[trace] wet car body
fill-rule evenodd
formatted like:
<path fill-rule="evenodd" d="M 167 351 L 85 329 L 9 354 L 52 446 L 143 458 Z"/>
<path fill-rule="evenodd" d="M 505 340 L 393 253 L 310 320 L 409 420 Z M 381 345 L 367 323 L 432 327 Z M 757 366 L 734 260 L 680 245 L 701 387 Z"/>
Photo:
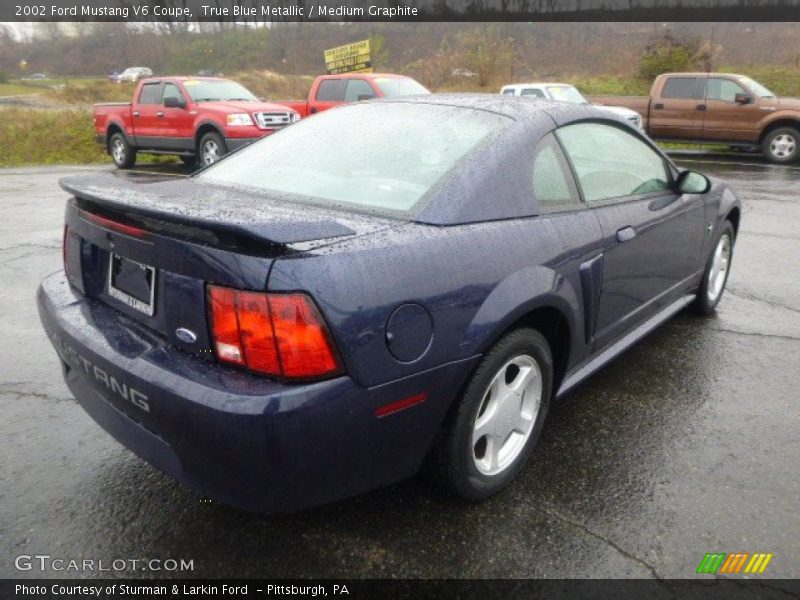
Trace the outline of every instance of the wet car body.
<path fill-rule="evenodd" d="M 214 499 L 252 510 L 288 511 L 338 499 L 416 474 L 471 372 L 496 340 L 522 322 L 542 330 L 553 348 L 555 397 L 561 395 L 691 301 L 698 287 L 715 232 L 728 218 L 738 222 L 739 202 L 725 184 L 715 180 L 706 194 L 680 194 L 672 189 L 594 207 L 541 214 L 531 187 L 531 164 L 543 139 L 561 126 L 592 121 L 622 128 L 652 145 L 624 121 L 594 108 L 480 96 L 443 96 L 368 103 L 377 106 L 449 107 L 500 116 L 514 122 L 488 138 L 437 182 L 414 211 L 401 215 L 298 204 L 280 197 L 191 178 L 179 181 L 153 181 L 110 175 L 72 179 L 62 184 L 73 196 L 66 209 L 65 271 L 46 278 L 37 295 L 41 320 L 63 363 L 67 384 L 86 411 L 118 440 L 163 471 Z M 218 362 L 208 324 L 208 284 L 280 294 L 302 292 L 312 298 L 327 325 L 342 367 L 322 380 L 298 382 L 264 377 Z M 154 315 L 148 315 L 108 295 L 108 266 L 111 253 L 157 268 Z M 634 224 L 636 239 L 621 239 L 619 231 Z M 197 339 L 185 341 L 180 329 L 192 331 Z M 361 105 L 337 110 L 378 110 Z M 673 177 L 679 171 L 663 156 Z"/>

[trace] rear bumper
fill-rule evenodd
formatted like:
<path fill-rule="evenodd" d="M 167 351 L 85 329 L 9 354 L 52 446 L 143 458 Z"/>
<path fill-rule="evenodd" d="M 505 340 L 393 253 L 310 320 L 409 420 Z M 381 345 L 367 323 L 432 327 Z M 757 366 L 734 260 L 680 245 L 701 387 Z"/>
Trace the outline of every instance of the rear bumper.
<path fill-rule="evenodd" d="M 373 388 L 363 388 L 346 376 L 313 384 L 289 385 L 255 376 L 200 359 L 169 346 L 114 309 L 74 291 L 61 272 L 46 278 L 37 294 L 39 313 L 45 329 L 61 359 L 67 384 L 84 410 L 122 444 L 161 470 L 212 499 L 250 510 L 273 512 L 292 511 L 359 493 L 411 476 L 418 470 L 458 388 L 478 358 L 471 358 Z M 374 415 L 377 407 L 426 391 L 428 400 L 380 419 Z"/>

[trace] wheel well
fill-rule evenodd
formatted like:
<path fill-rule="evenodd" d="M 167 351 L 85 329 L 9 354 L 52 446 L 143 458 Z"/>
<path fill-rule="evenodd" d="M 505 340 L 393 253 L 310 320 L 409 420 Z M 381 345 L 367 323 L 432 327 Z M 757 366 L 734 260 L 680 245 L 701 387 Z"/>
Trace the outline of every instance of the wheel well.
<path fill-rule="evenodd" d="M 557 391 L 565 374 L 570 350 L 570 331 L 568 321 L 561 311 L 553 307 L 539 307 L 524 315 L 507 328 L 498 338 L 510 331 L 523 327 L 529 327 L 537 330 L 546 338 L 552 354 L 554 371 L 553 384 L 553 394 Z"/>
<path fill-rule="evenodd" d="M 199 148 L 200 141 L 204 135 L 210 132 L 218 133 L 221 137 L 223 135 L 216 126 L 209 124 L 204 124 L 198 128 L 195 137 L 194 142 L 195 150 Z"/>
<path fill-rule="evenodd" d="M 760 138 L 760 142 L 762 142 L 770 132 L 778 128 L 783 127 L 790 127 L 800 132 L 800 121 L 789 119 L 783 119 L 774 122 L 769 125 L 765 129 L 762 133 Z"/>
<path fill-rule="evenodd" d="M 108 152 L 110 152 L 110 148 L 109 144 L 112 136 L 117 133 L 121 133 L 124 137 L 124 131 L 116 124 L 112 124 L 108 126 L 106 134 L 106 148 Z"/>
<path fill-rule="evenodd" d="M 726 219 L 732 223 L 734 230 L 734 234 L 738 236 L 738 232 L 740 220 L 740 212 L 739 208 L 735 207 L 727 214 Z"/>

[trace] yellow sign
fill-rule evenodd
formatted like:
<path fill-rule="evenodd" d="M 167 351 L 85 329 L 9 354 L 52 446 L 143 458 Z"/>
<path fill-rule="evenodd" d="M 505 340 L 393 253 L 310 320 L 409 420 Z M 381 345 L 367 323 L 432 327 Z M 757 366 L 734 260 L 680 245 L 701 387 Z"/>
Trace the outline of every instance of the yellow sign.
<path fill-rule="evenodd" d="M 336 74 L 352 72 L 372 72 L 370 49 L 370 39 L 361 41 L 330 49 L 324 51 L 324 56 L 326 68 L 328 74 Z"/>

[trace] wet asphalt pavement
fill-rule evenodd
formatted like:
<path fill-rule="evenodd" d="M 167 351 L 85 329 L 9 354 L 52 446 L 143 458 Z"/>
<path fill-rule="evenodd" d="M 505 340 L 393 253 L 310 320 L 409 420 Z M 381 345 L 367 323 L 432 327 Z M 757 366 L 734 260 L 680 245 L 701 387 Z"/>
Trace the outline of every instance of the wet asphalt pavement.
<path fill-rule="evenodd" d="M 420 478 L 335 504 L 292 515 L 258 516 L 207 502 L 135 457 L 112 439 L 77 406 L 62 382 L 58 361 L 39 324 L 34 301 L 35 288 L 44 276 L 60 268 L 64 193 L 57 187 L 57 178 L 80 169 L 43 168 L 0 171 L 0 483 L 0 577 L 77 576 L 81 573 L 15 571 L 14 557 L 24 553 L 76 559 L 159 558 L 194 559 L 194 571 L 182 575 L 214 577 L 691 577 L 706 552 L 771 552 L 775 555 L 763 577 L 800 577 L 800 404 L 800 168 L 771 166 L 743 159 L 695 161 L 680 157 L 683 165 L 727 178 L 744 200 L 744 212 L 727 291 L 715 317 L 703 319 L 682 313 L 578 388 L 552 410 L 531 463 L 506 492 L 482 504 L 464 504 Z M 155 573 L 126 571 L 116 575 L 159 576 Z"/>

